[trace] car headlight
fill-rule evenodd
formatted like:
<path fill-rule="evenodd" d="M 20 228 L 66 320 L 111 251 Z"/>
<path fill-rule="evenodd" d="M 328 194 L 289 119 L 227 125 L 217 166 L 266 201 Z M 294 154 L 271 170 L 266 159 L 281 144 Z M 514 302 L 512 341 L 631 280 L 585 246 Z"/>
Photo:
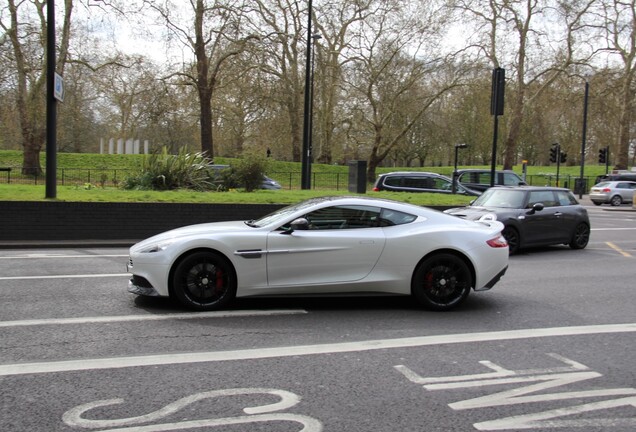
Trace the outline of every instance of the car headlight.
<path fill-rule="evenodd" d="M 497 215 L 494 213 L 487 213 L 483 215 L 477 220 L 482 221 L 496 221 L 497 219 Z"/>
<path fill-rule="evenodd" d="M 171 240 L 166 240 L 143 248 L 143 249 L 139 250 L 139 253 L 154 253 L 163 251 L 169 247 L 169 246 L 177 240 L 174 239 L 169 239 Z"/>

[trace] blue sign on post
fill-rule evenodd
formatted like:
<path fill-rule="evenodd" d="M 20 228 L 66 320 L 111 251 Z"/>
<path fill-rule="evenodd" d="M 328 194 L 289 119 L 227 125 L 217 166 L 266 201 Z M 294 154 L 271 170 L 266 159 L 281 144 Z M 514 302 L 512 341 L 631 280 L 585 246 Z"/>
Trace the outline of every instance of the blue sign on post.
<path fill-rule="evenodd" d="M 59 102 L 63 102 L 64 96 L 64 86 L 63 77 L 57 73 L 55 73 L 54 76 L 54 95 L 53 93 L 54 98 L 58 100 Z"/>

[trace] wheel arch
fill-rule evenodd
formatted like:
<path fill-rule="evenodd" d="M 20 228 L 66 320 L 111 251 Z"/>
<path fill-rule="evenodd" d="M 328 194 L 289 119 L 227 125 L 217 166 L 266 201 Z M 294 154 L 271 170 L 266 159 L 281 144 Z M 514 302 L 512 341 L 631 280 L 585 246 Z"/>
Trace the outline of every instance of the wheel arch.
<path fill-rule="evenodd" d="M 213 248 L 203 247 L 197 247 L 183 252 L 175 259 L 170 268 L 168 275 L 168 291 L 170 297 L 174 297 L 173 286 L 174 282 L 173 282 L 175 270 L 181 262 L 189 256 L 196 253 L 203 252 L 214 254 L 219 256 L 226 260 L 230 265 L 234 278 L 237 282 L 238 287 L 238 279 L 236 269 L 233 262 L 223 253 L 218 250 Z"/>
<path fill-rule="evenodd" d="M 416 271 L 423 262 L 432 256 L 439 254 L 451 254 L 461 259 L 467 266 L 471 274 L 473 285 L 472 289 L 475 289 L 476 276 L 476 272 L 475 267 L 472 261 L 465 254 L 460 251 L 453 249 L 438 249 L 433 251 L 432 251 L 422 257 L 418 262 L 414 268 L 411 277 L 411 292 L 413 295 L 413 283 Z"/>

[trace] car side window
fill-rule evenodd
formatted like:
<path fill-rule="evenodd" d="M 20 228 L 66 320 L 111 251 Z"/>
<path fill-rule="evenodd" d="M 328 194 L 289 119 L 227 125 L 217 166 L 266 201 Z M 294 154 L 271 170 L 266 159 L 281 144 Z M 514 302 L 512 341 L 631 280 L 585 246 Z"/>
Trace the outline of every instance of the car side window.
<path fill-rule="evenodd" d="M 507 186 L 517 186 L 520 184 L 520 180 L 516 175 L 509 173 L 504 173 L 503 184 Z"/>
<path fill-rule="evenodd" d="M 329 230 L 350 229 L 367 228 L 379 226 L 380 208 L 367 206 L 333 206 L 319 209 L 304 216 L 309 221 L 310 229 L 319 230 Z"/>
<path fill-rule="evenodd" d="M 394 210 L 384 208 L 381 211 L 380 217 L 376 226 L 384 227 L 389 226 L 399 225 L 409 223 L 415 220 L 417 216 L 409 214 Z"/>
<path fill-rule="evenodd" d="M 558 191 L 556 192 L 559 204 L 559 205 L 563 206 L 574 205 L 578 204 L 578 203 L 575 198 L 571 193 L 564 191 Z"/>
<path fill-rule="evenodd" d="M 558 206 L 558 202 L 555 198 L 553 191 L 531 191 L 529 194 L 529 199 L 527 207 L 530 208 L 537 203 L 542 203 L 545 207 L 549 207 Z"/>

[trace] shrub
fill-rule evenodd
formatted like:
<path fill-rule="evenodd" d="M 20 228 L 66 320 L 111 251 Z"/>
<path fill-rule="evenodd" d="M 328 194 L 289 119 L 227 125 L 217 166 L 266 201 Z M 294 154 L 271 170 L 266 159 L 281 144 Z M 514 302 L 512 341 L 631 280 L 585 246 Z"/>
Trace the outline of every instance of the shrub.
<path fill-rule="evenodd" d="M 160 152 L 144 157 L 139 172 L 126 178 L 122 184 L 123 189 L 156 190 L 169 190 L 185 188 L 203 191 L 212 189 L 212 185 L 207 166 L 212 162 L 202 153 L 189 154 L 185 148 L 181 148 L 177 155 L 169 154 L 166 146 Z"/>
<path fill-rule="evenodd" d="M 232 168 L 237 181 L 240 185 L 244 187 L 247 192 L 251 192 L 261 187 L 268 165 L 268 161 L 264 158 L 259 156 L 254 153 L 246 153 L 242 158 L 238 159 Z"/>

